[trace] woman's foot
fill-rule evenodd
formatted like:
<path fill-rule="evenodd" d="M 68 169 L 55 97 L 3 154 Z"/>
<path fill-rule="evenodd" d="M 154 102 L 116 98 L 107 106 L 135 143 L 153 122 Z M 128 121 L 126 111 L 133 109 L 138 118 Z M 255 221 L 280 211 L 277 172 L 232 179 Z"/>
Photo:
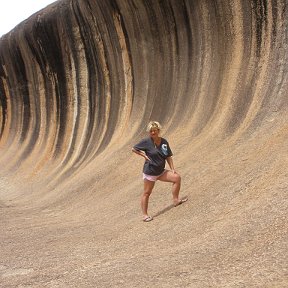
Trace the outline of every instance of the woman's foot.
<path fill-rule="evenodd" d="M 176 202 L 174 202 L 174 207 L 176 207 L 180 205 L 188 200 L 188 198 L 183 198 L 185 199 L 181 199 Z"/>
<path fill-rule="evenodd" d="M 145 216 L 143 219 L 144 222 L 149 222 L 153 220 L 153 217 L 151 216 Z"/>

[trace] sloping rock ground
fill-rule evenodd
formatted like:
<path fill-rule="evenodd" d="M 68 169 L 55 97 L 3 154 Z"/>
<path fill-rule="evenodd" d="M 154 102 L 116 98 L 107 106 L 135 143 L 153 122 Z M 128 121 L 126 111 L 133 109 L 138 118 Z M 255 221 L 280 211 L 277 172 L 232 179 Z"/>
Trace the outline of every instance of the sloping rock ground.
<path fill-rule="evenodd" d="M 0 253 L 0 287 L 262 287 L 288 287 L 287 256 L 288 125 L 287 118 L 288 3 L 284 0 L 263 1 L 147 0 L 73 1 L 58 1 L 32 16 L 0 39 L 0 176 Z M 155 220 L 149 223 L 142 223 L 139 203 L 142 187 L 142 160 L 131 153 L 131 146 L 144 137 L 146 124 L 151 118 L 163 123 L 162 135 L 169 140 L 173 150 L 175 166 L 182 177 L 181 196 L 189 196 L 189 201 L 175 209 L 171 207 L 171 187 L 165 183 L 157 183 L 148 207 Z"/>

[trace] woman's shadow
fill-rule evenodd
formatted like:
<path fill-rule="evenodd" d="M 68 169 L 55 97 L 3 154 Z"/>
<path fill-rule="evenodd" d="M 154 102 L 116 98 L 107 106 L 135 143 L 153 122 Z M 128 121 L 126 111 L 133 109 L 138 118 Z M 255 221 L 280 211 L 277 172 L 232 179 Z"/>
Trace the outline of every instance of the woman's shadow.
<path fill-rule="evenodd" d="M 174 208 L 183 204 L 188 200 L 188 196 L 184 196 L 180 199 L 181 201 L 187 199 L 186 201 L 176 206 L 173 204 L 172 204 L 161 210 L 155 214 L 154 213 L 153 218 L 155 218 L 167 212 L 173 208 Z"/>

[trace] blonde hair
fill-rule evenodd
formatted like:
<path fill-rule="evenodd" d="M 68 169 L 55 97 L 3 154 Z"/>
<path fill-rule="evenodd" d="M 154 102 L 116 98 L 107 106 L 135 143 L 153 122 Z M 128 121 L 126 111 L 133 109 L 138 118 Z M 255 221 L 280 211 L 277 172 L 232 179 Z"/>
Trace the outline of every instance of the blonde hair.
<path fill-rule="evenodd" d="M 147 130 L 145 131 L 150 132 L 152 128 L 156 129 L 155 128 L 159 130 L 162 128 L 162 127 L 159 122 L 155 121 L 150 121 L 147 126 Z"/>

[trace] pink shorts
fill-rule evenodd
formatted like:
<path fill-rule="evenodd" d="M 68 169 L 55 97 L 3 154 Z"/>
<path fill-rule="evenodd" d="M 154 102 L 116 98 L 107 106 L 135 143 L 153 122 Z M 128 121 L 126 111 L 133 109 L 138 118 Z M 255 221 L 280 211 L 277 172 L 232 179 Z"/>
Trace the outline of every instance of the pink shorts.
<path fill-rule="evenodd" d="M 143 179 L 147 179 L 145 180 L 156 182 L 159 178 L 159 177 L 163 175 L 167 170 L 165 169 L 161 174 L 156 176 L 152 175 L 148 175 L 144 173 L 143 174 Z"/>

